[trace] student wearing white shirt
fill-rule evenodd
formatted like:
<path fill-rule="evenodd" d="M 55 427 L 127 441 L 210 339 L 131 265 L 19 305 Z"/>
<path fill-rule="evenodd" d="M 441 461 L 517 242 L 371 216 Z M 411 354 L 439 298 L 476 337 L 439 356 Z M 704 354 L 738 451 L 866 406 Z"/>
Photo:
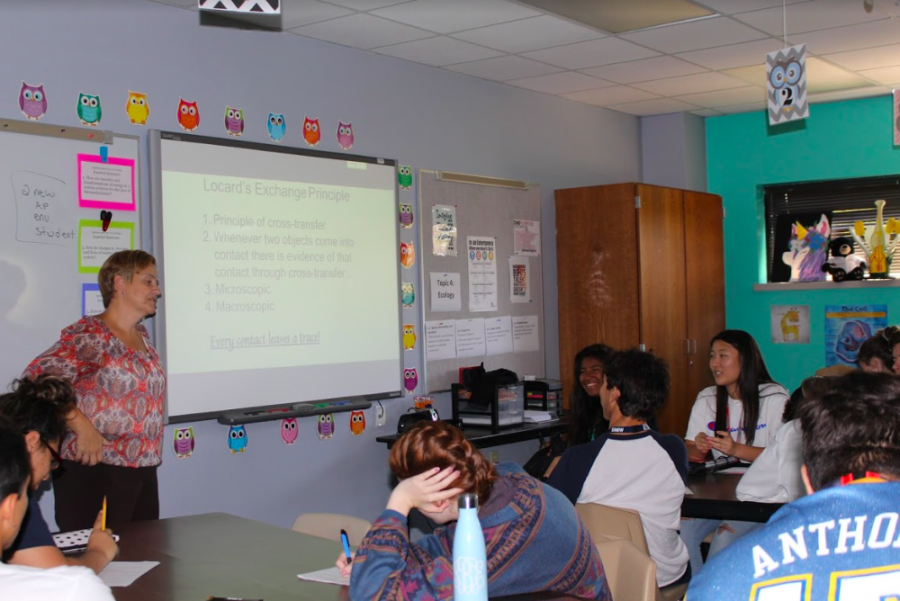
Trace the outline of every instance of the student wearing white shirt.
<path fill-rule="evenodd" d="M 0 590 L 4 599 L 21 599 L 31 601 L 114 601 L 110 590 L 89 568 L 66 566 L 44 569 L 0 563 Z M 17 536 L 28 505 L 30 470 L 29 456 L 23 436 L 4 422 L 0 426 L 0 545 L 4 551 L 10 547 Z"/>
<path fill-rule="evenodd" d="M 709 365 L 716 384 L 700 392 L 693 407 L 685 439 L 690 461 L 703 462 L 711 452 L 714 458 L 730 456 L 752 464 L 768 445 L 774 442 L 781 424 L 788 393 L 782 386 L 772 381 L 756 341 L 749 333 L 741 330 L 724 330 L 712 338 Z M 722 525 L 721 521 L 700 519 L 681 519 L 681 536 L 688 549 L 693 574 L 699 573 L 703 564 L 699 543 Z M 745 530 L 752 529 L 753 525 L 732 521 L 723 529 L 721 538 L 717 533 L 710 547 L 710 557 L 731 540 Z"/>

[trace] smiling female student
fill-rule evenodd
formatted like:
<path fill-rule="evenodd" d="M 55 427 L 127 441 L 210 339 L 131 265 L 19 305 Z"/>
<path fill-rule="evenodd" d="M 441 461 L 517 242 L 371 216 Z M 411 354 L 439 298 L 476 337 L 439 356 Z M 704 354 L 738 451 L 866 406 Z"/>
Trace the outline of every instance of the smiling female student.
<path fill-rule="evenodd" d="M 692 410 L 685 439 L 690 461 L 704 462 L 711 453 L 715 459 L 726 455 L 751 464 L 775 438 L 789 395 L 786 389 L 772 380 L 756 342 L 750 334 L 741 330 L 724 330 L 712 338 L 709 365 L 716 384 L 699 392 Z M 710 557 L 753 525 L 734 521 L 724 524 L 718 520 L 682 519 L 681 535 L 689 551 L 692 573 L 697 574 L 703 566 L 700 543 L 708 534 L 721 527 L 721 533 L 717 533 L 710 547 Z"/>

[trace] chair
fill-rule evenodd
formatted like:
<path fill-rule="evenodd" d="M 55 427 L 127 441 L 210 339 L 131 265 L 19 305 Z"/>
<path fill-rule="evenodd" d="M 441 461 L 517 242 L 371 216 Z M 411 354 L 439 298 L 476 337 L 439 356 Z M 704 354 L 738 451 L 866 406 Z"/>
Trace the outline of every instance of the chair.
<path fill-rule="evenodd" d="M 655 583 L 655 563 L 650 556 L 646 538 L 639 513 L 633 510 L 613 507 L 592 503 L 580 503 L 575 506 L 578 513 L 598 547 L 601 543 L 623 540 L 631 542 L 634 547 L 645 555 L 654 565 L 654 585 Z M 653 599 L 660 601 L 675 601 L 684 597 L 687 588 L 687 584 L 657 588 Z"/>
<path fill-rule="evenodd" d="M 619 539 L 596 543 L 604 569 L 613 600 L 642 601 L 656 601 L 658 589 L 656 582 L 656 564 L 644 553 L 640 551 L 628 540 Z"/>
<path fill-rule="evenodd" d="M 298 516 L 292 527 L 293 530 L 299 532 L 326 539 L 340 541 L 340 530 L 345 530 L 351 545 L 358 547 L 364 537 L 371 527 L 371 523 L 363 519 L 348 515 L 327 513 L 305 513 Z"/>

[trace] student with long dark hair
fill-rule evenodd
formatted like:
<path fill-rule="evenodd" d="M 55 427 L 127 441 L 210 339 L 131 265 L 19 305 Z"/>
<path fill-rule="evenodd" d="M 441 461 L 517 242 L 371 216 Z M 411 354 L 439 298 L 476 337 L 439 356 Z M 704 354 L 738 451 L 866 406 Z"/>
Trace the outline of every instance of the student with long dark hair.
<path fill-rule="evenodd" d="M 690 461 L 703 462 L 711 453 L 714 458 L 729 456 L 751 464 L 774 439 L 781 425 L 785 405 L 789 398 L 787 390 L 772 380 L 756 342 L 750 334 L 741 330 L 724 330 L 711 339 L 710 368 L 716 384 L 700 392 L 693 407 L 685 439 Z M 699 542 L 722 525 L 721 521 L 700 519 L 683 519 L 681 533 L 690 554 L 692 572 L 697 575 L 703 563 Z M 718 542 L 714 538 L 709 554 L 714 554 L 728 540 L 740 534 L 741 522 L 730 522 L 727 526 L 729 535 Z"/>

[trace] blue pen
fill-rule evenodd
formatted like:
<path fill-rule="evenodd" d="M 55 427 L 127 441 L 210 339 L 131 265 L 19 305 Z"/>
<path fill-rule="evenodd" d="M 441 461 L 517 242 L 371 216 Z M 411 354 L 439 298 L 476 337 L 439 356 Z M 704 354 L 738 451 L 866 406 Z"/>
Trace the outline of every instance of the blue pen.
<path fill-rule="evenodd" d="M 340 532 L 341 534 L 341 539 L 346 557 L 348 565 L 352 563 L 352 560 L 348 536 L 345 530 L 342 529 Z"/>

